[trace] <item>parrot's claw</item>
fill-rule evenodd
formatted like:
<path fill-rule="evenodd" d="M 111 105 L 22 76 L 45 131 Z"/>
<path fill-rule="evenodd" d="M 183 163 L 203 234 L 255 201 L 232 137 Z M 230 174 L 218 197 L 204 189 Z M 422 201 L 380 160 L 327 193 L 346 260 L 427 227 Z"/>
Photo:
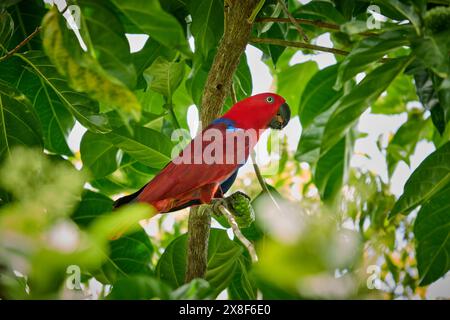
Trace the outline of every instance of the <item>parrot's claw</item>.
<path fill-rule="evenodd" d="M 216 215 L 220 215 L 222 214 L 220 210 L 219 211 L 219 206 L 223 205 L 223 206 L 227 207 L 227 203 L 226 199 L 222 198 L 213 198 L 211 202 L 211 206 L 213 211 Z"/>

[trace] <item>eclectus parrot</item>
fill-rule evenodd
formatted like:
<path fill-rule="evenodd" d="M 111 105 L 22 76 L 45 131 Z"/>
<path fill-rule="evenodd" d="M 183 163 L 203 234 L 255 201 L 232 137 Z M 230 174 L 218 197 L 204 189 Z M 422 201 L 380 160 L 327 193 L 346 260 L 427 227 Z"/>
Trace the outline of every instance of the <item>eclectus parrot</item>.
<path fill-rule="evenodd" d="M 222 198 L 234 182 L 239 169 L 246 161 L 251 151 L 256 144 L 261 134 L 265 129 L 270 128 L 281 130 L 286 126 L 290 118 L 290 111 L 289 107 L 281 96 L 271 93 L 262 93 L 247 98 L 236 103 L 221 117 L 215 120 L 199 134 L 184 148 L 182 152 L 163 168 L 151 181 L 138 191 L 133 194 L 118 199 L 115 203 L 115 208 L 131 202 L 145 202 L 150 204 L 160 213 L 172 212 L 190 206 L 208 203 L 214 198 Z"/>

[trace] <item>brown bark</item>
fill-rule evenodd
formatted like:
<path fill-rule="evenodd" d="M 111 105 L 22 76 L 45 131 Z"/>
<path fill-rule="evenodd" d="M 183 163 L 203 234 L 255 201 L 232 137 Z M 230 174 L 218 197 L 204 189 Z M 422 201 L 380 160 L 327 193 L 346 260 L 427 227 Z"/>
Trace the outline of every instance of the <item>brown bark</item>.
<path fill-rule="evenodd" d="M 235 72 L 239 63 L 241 55 L 244 51 L 250 37 L 252 24 L 249 20 L 259 1 L 257 0 L 227 0 L 225 3 L 225 25 L 224 32 L 211 68 L 209 72 L 203 94 L 200 112 L 201 121 L 205 125 L 209 123 L 220 115 L 226 97 L 229 93 L 231 86 L 234 72 Z M 195 278 L 204 278 L 206 272 L 208 243 L 210 230 L 211 218 L 209 210 L 203 210 L 202 207 L 195 207 L 191 209 L 189 220 L 187 261 L 187 267 L 185 281 L 188 282 Z"/>

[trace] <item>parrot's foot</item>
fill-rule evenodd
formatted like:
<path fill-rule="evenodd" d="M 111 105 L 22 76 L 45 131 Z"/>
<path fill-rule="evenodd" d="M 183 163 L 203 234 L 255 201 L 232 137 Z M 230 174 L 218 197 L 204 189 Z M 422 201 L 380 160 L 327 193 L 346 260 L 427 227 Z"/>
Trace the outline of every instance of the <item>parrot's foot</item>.
<path fill-rule="evenodd" d="M 221 205 L 227 207 L 228 205 L 227 200 L 224 198 L 213 198 L 211 202 L 211 207 L 215 215 L 216 214 L 218 216 L 222 215 L 221 210 L 220 212 L 219 208 Z"/>
<path fill-rule="evenodd" d="M 214 214 L 219 219 L 219 223 L 221 223 L 222 217 L 223 216 L 220 209 L 220 206 L 224 206 L 226 208 L 231 212 L 239 226 L 240 227 L 248 227 L 255 219 L 255 214 L 253 209 L 251 205 L 251 198 L 243 192 L 237 191 L 228 197 L 224 198 L 216 198 L 211 201 L 211 207 Z"/>

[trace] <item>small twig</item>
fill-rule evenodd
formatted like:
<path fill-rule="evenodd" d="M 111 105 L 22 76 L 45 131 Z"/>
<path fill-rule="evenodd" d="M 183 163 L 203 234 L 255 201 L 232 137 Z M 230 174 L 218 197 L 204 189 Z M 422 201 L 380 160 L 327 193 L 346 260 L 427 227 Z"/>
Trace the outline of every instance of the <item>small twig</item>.
<path fill-rule="evenodd" d="M 236 236 L 240 241 L 247 249 L 249 253 L 253 263 L 255 263 L 258 261 L 258 257 L 255 249 L 253 244 L 243 235 L 234 217 L 230 211 L 223 205 L 219 205 L 218 208 L 223 215 L 225 216 L 233 231 Z"/>
<path fill-rule="evenodd" d="M 17 52 L 25 45 L 36 35 L 40 32 L 41 28 L 42 27 L 37 27 L 34 31 L 23 40 L 14 48 L 5 54 L 4 56 L 0 57 L 0 62 L 5 60 L 9 58 Z"/>
<path fill-rule="evenodd" d="M 268 187 L 266 183 L 258 165 L 256 162 L 255 156 L 255 152 L 253 151 L 252 150 L 251 157 L 255 173 L 257 177 L 259 184 L 260 184 L 263 191 L 264 192 L 269 196 L 271 200 L 274 204 L 276 208 L 280 211 L 281 211 L 280 207 L 279 206 Z"/>
<path fill-rule="evenodd" d="M 294 18 L 295 22 L 299 24 L 315 26 L 321 28 L 328 29 L 334 31 L 341 31 L 340 26 L 336 24 L 326 22 L 319 20 L 313 20 L 297 18 Z M 284 23 L 291 23 L 292 21 L 288 18 L 286 18 L 262 17 L 264 18 L 258 18 L 257 17 L 256 22 L 261 23 L 273 22 Z M 367 36 L 372 36 L 377 35 L 377 33 L 365 31 L 358 34 L 362 35 Z"/>
<path fill-rule="evenodd" d="M 279 46 L 292 47 L 307 49 L 331 53 L 339 55 L 348 55 L 349 53 L 348 51 L 332 48 L 314 45 L 307 43 L 292 41 L 268 38 L 251 38 L 249 42 L 251 43 L 277 45 Z"/>
<path fill-rule="evenodd" d="M 305 42 L 308 42 L 309 40 L 303 29 L 297 21 L 291 14 L 288 9 L 284 1 L 285 0 L 278 0 L 278 2 L 284 12 L 288 17 L 289 21 L 292 22 L 298 31 L 299 33 L 303 38 Z"/>

